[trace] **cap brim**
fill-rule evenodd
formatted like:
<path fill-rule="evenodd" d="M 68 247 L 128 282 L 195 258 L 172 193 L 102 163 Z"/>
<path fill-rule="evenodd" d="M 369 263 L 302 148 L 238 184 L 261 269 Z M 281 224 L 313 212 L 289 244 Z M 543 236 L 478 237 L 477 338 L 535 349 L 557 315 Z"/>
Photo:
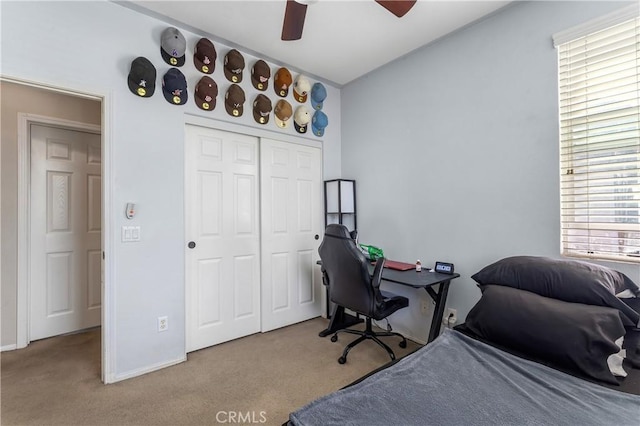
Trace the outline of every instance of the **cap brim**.
<path fill-rule="evenodd" d="M 164 61 L 168 64 L 173 66 L 180 67 L 184 65 L 186 55 L 182 55 L 181 57 L 177 58 L 174 57 L 170 55 L 161 47 L 160 48 L 161 54 Z M 172 63 L 171 59 L 175 59 L 176 63 Z"/>
<path fill-rule="evenodd" d="M 307 100 L 307 94 L 303 95 L 298 94 L 294 89 L 294 99 L 300 103 L 305 103 Z"/>
<path fill-rule="evenodd" d="M 182 95 L 180 96 L 173 95 L 173 94 L 167 91 L 163 88 L 163 94 L 165 98 L 170 104 L 175 105 L 183 105 L 187 102 L 188 98 L 188 95 L 186 90 L 184 90 Z M 180 103 L 178 103 L 174 102 L 174 98 L 178 98 L 180 99 Z"/>
<path fill-rule="evenodd" d="M 277 95 L 281 97 L 286 98 L 287 97 L 289 92 L 289 88 L 285 89 L 279 89 L 274 86 L 274 90 Z"/>
<path fill-rule="evenodd" d="M 148 82 L 146 87 L 144 87 L 146 94 L 141 96 L 138 90 L 141 87 L 131 79 L 131 75 L 128 78 L 128 86 L 131 92 L 135 95 L 139 97 L 143 97 L 146 98 L 150 97 L 154 94 L 155 88 L 155 82 L 150 83 Z"/>
<path fill-rule="evenodd" d="M 274 114 L 274 121 L 279 128 L 288 128 L 289 124 L 289 121 L 284 121 L 278 118 L 277 115 Z"/>
<path fill-rule="evenodd" d="M 267 116 L 262 116 L 259 111 L 253 110 L 253 116 L 256 123 L 261 124 L 267 124 L 269 121 L 270 114 L 265 115 Z M 262 123 L 259 119 L 264 118 L 264 120 Z"/>
<path fill-rule="evenodd" d="M 228 114 L 233 117 L 239 117 L 243 115 L 243 106 L 236 108 L 232 107 L 232 106 L 225 102 L 225 108 Z M 239 111 L 238 112 L 237 116 L 236 114 L 235 116 L 233 112 L 235 110 Z"/>
<path fill-rule="evenodd" d="M 207 102 L 196 95 L 194 95 L 194 100 L 197 106 L 201 109 L 207 111 L 212 111 L 215 109 L 216 105 L 216 99 L 211 100 L 213 101 Z M 205 108 L 205 105 L 208 105 L 208 108 Z"/>
<path fill-rule="evenodd" d="M 312 130 L 314 135 L 320 137 L 324 135 L 324 128 L 320 129 L 312 125 Z"/>
<path fill-rule="evenodd" d="M 313 108 L 313 109 L 318 110 L 322 110 L 323 106 L 323 102 L 318 102 L 311 99 L 311 101 L 310 101 Z"/>
<path fill-rule="evenodd" d="M 305 134 L 307 131 L 308 126 L 309 128 L 309 124 L 303 126 L 299 125 L 294 119 L 294 124 L 295 128 L 298 133 Z"/>
<path fill-rule="evenodd" d="M 262 88 L 259 87 L 259 81 L 253 77 L 253 74 L 251 77 L 251 81 L 254 88 L 258 90 L 263 91 L 267 90 L 268 86 L 268 81 L 264 83 L 262 83 Z"/>
<path fill-rule="evenodd" d="M 238 83 L 242 82 L 243 76 L 243 72 L 239 73 L 241 74 L 236 74 L 232 73 L 226 68 L 224 68 L 224 74 L 228 81 L 232 82 L 233 83 Z M 234 75 L 237 79 L 235 82 L 233 79 Z"/>
<path fill-rule="evenodd" d="M 197 70 L 206 74 L 211 74 L 214 72 L 215 66 L 215 61 L 214 61 L 209 65 L 205 64 L 201 61 L 194 55 L 193 60 L 194 58 L 194 64 Z M 202 67 L 207 67 L 208 71 L 204 71 Z"/>

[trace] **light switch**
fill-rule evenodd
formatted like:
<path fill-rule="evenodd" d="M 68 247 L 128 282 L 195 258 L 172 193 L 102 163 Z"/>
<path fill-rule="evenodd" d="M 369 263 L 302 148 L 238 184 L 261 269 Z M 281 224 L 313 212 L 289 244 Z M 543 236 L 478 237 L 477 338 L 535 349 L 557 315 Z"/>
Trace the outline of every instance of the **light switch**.
<path fill-rule="evenodd" d="M 140 226 L 122 226 L 122 242 L 136 242 L 141 240 L 141 235 Z"/>

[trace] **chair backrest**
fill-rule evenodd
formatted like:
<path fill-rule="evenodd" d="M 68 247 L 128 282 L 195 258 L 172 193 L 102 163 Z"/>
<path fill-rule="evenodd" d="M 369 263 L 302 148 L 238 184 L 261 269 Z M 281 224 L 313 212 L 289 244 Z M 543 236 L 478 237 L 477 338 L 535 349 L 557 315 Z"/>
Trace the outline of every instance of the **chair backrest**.
<path fill-rule="evenodd" d="M 330 224 L 326 228 L 324 237 L 318 251 L 322 262 L 322 267 L 327 276 L 329 283 L 329 292 L 331 301 L 337 304 L 366 316 L 371 316 L 376 306 L 376 302 L 380 297 L 379 288 L 374 287 L 368 266 L 369 261 L 360 250 L 346 227 L 338 224 Z"/>

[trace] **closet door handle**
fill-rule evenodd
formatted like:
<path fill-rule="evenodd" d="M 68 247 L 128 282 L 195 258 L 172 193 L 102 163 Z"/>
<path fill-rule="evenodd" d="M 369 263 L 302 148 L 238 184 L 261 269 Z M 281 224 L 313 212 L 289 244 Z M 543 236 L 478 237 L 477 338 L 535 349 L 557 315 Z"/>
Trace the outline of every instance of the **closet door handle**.
<path fill-rule="evenodd" d="M 192 249 L 196 247 L 196 243 L 194 241 L 190 241 L 188 244 L 188 246 L 191 250 Z"/>
<path fill-rule="evenodd" d="M 315 240 L 318 240 L 319 239 L 319 235 L 317 233 L 314 237 Z"/>

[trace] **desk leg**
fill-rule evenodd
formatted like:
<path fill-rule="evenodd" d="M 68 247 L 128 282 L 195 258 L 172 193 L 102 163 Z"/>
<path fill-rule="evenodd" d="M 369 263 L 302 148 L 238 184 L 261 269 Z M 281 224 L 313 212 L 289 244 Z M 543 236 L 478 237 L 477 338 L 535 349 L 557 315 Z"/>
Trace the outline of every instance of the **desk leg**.
<path fill-rule="evenodd" d="M 330 309 L 331 302 L 330 300 L 329 287 L 327 286 L 325 286 L 326 302 L 326 317 L 330 319 L 331 318 Z"/>
<path fill-rule="evenodd" d="M 440 283 L 440 288 L 435 299 L 435 307 L 427 343 L 432 342 L 435 338 L 439 336 L 442 320 L 444 313 L 446 302 L 450 281 L 447 281 L 441 284 Z"/>
<path fill-rule="evenodd" d="M 323 337 L 332 334 L 341 329 L 347 328 L 358 323 L 363 322 L 363 319 L 355 317 L 349 314 L 345 313 L 345 308 L 334 303 L 333 311 L 331 317 L 330 323 L 328 328 L 320 332 L 318 336 Z"/>

